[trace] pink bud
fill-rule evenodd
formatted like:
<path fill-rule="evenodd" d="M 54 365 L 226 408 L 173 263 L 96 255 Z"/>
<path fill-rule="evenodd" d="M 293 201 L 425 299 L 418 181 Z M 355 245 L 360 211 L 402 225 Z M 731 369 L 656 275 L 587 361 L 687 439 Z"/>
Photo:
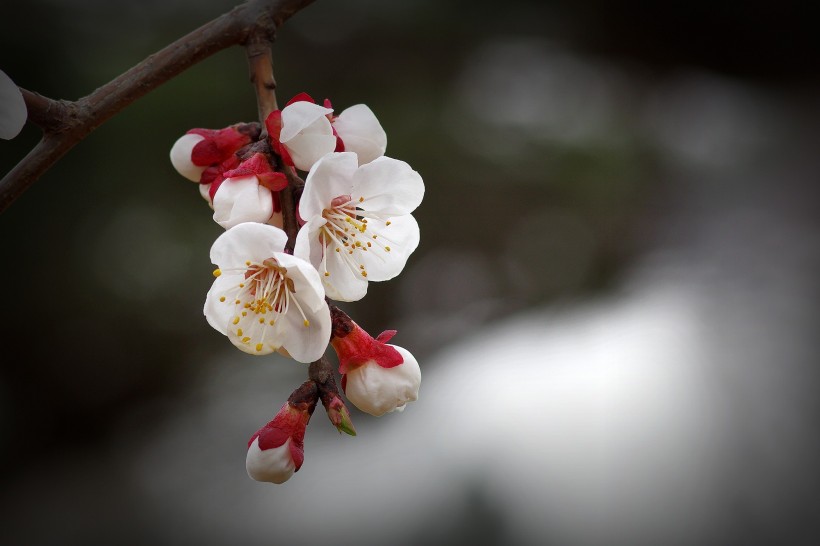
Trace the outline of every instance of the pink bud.
<path fill-rule="evenodd" d="M 282 407 L 274 419 L 256 432 L 249 440 L 246 461 L 246 469 L 251 479 L 281 484 L 288 480 L 302 465 L 304 458 L 304 436 L 312 409 L 300 409 L 287 401 Z"/>
<path fill-rule="evenodd" d="M 374 416 L 379 416 L 392 411 L 402 411 L 406 403 L 417 399 L 421 377 L 420 368 L 417 361 L 410 352 L 403 348 L 385 343 L 395 335 L 395 331 L 382 332 L 375 340 L 345 314 L 337 309 L 332 308 L 333 332 L 331 343 L 336 351 L 340 364 L 339 370 L 342 374 L 342 387 L 349 400 L 359 409 Z"/>

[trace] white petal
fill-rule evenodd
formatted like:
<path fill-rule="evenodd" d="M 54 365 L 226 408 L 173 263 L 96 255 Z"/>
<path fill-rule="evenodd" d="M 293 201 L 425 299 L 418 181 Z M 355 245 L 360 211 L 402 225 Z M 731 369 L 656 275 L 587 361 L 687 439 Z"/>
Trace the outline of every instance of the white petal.
<path fill-rule="evenodd" d="M 418 247 L 420 234 L 418 225 L 413 216 L 408 214 L 391 218 L 389 227 L 384 220 L 368 219 L 367 232 L 378 237 L 371 240 L 373 244 L 366 252 L 357 252 L 357 258 L 364 265 L 367 272 L 367 279 L 371 281 L 384 281 L 394 278 L 402 271 L 410 255 Z"/>
<path fill-rule="evenodd" d="M 249 260 L 260 263 L 268 258 L 273 257 L 275 253 L 283 252 L 288 236 L 280 229 L 265 224 L 255 223 L 244 223 L 231 228 L 217 238 L 212 247 L 210 253 L 211 262 L 223 269 L 246 268 L 245 262 Z"/>
<path fill-rule="evenodd" d="M 213 209 L 213 203 L 210 196 L 210 192 L 211 184 L 198 184 L 199 192 L 202 197 L 208 204 L 211 209 Z"/>
<path fill-rule="evenodd" d="M 193 134 L 186 134 L 179 138 L 172 147 L 170 154 L 170 159 L 172 164 L 179 174 L 194 182 L 199 182 L 202 173 L 206 167 L 198 166 L 194 164 L 191 160 L 192 151 L 196 144 L 204 140 L 204 136 Z"/>
<path fill-rule="evenodd" d="M 242 274 L 222 274 L 220 277 L 216 278 L 210 290 L 208 291 L 204 307 L 204 314 L 209 324 L 216 330 L 226 336 L 230 322 L 235 315 L 233 300 L 228 293 L 233 293 L 235 288 L 244 278 Z M 220 297 L 226 297 L 225 301 L 220 301 Z"/>
<path fill-rule="evenodd" d="M 327 223 L 326 219 L 317 215 L 313 215 L 310 220 L 301 227 L 297 234 L 294 249 L 294 256 L 298 257 L 312 264 L 315 269 L 320 270 L 320 264 L 322 259 L 323 249 L 318 239 L 319 235 L 319 230 Z M 324 274 L 324 271 L 319 272 Z"/>
<path fill-rule="evenodd" d="M 238 348 L 244 352 L 253 355 L 261 356 L 269 354 L 278 350 L 289 335 L 289 328 L 281 316 L 264 314 L 258 314 L 248 311 L 242 307 L 236 306 L 231 320 L 228 326 L 227 333 L 229 340 Z M 274 324 L 270 324 L 270 320 L 274 320 Z"/>
<path fill-rule="evenodd" d="M 320 134 L 306 134 L 302 135 L 298 135 L 284 145 L 287 149 L 296 168 L 303 171 L 309 171 L 317 161 L 325 155 L 334 151 L 336 146 L 336 137 L 332 135 Z"/>
<path fill-rule="evenodd" d="M 27 119 L 27 108 L 21 92 L 18 86 L 2 71 L 0 71 L 0 138 L 9 140 L 17 136 L 24 126 Z"/>
<path fill-rule="evenodd" d="M 326 306 L 324 289 L 321 282 L 319 273 L 310 263 L 298 257 L 289 255 L 284 253 L 279 253 L 274 256 L 282 267 L 287 270 L 287 276 L 292 280 L 295 290 L 294 294 L 299 298 L 300 305 L 306 310 L 316 311 Z"/>
<path fill-rule="evenodd" d="M 392 368 L 383 368 L 372 362 L 359 367 L 347 374 L 345 394 L 350 401 L 359 409 L 374 416 L 380 416 L 386 413 L 397 410 L 401 411 L 408 402 L 417 400 L 421 377 L 421 372 L 418 363 L 411 353 L 402 347 L 390 345 L 400 353 L 405 362 Z"/>
<path fill-rule="evenodd" d="M 357 104 L 346 109 L 334 120 L 333 125 L 339 136 L 344 141 L 345 151 L 356 152 L 360 165 L 371 162 L 385 153 L 387 142 L 386 134 L 372 111 L 365 104 Z"/>
<path fill-rule="evenodd" d="M 323 210 L 330 207 L 331 201 L 336 197 L 344 195 L 350 195 L 353 190 L 353 177 L 358 165 L 356 155 L 350 152 L 332 153 L 324 156 L 316 163 L 308 174 L 299 207 L 300 214 L 304 219 L 309 220 L 314 216 L 321 215 Z"/>
<path fill-rule="evenodd" d="M 304 101 L 300 101 L 291 104 L 282 109 L 281 113 L 282 123 L 282 129 L 280 135 L 280 142 L 284 143 L 291 140 L 298 134 L 302 132 L 318 132 L 332 135 L 332 130 L 326 116 L 334 111 L 331 109 L 325 108 L 316 104 Z M 321 123 L 314 125 L 317 121 L 324 119 L 327 125 Z"/>
<path fill-rule="evenodd" d="M 295 473 L 295 464 L 291 456 L 290 449 L 290 438 L 282 446 L 265 450 L 259 449 L 259 440 L 257 436 L 249 447 L 246 458 L 246 469 L 249 476 L 254 480 L 281 484 L 288 480 Z"/>
<path fill-rule="evenodd" d="M 357 301 L 363 298 L 367 292 L 368 280 L 361 275 L 361 271 L 358 267 L 358 262 L 354 261 L 344 248 L 339 252 L 335 252 L 335 248 L 330 246 L 325 265 L 329 275 L 322 277 L 327 297 L 337 301 Z"/>
<path fill-rule="evenodd" d="M 257 222 L 264 223 L 269 220 L 273 212 L 272 196 L 270 190 L 258 184 L 256 176 L 247 176 L 242 178 L 230 179 L 223 182 L 214 195 L 214 220 L 227 230 L 243 222 Z"/>
<path fill-rule="evenodd" d="M 397 216 L 411 213 L 421 203 L 424 193 L 424 184 L 421 176 L 406 163 L 402 161 L 386 157 L 380 157 L 369 163 L 360 167 L 354 174 L 354 189 L 352 195 L 355 201 L 364 198 L 358 206 L 365 210 L 378 212 L 384 215 L 393 215 Z"/>
<path fill-rule="evenodd" d="M 321 227 L 325 225 L 326 221 L 323 217 L 314 217 L 314 219 L 305 224 L 298 233 L 295 245 L 294 255 L 307 260 L 319 273 L 327 297 L 337 301 L 356 301 L 363 298 L 367 291 L 367 280 L 361 276 L 357 261 L 348 254 L 348 249 L 333 243 L 329 245 L 326 259 L 323 264 L 324 247 L 319 238 Z M 341 249 L 337 253 L 336 248 Z"/>
<path fill-rule="evenodd" d="M 283 346 L 293 359 L 305 363 L 310 363 L 322 357 L 329 343 L 331 331 L 330 313 L 326 302 L 319 310 L 311 311 L 302 306 L 302 312 L 292 303 L 283 319 L 288 336 L 284 339 Z M 309 322 L 305 326 L 305 320 Z"/>

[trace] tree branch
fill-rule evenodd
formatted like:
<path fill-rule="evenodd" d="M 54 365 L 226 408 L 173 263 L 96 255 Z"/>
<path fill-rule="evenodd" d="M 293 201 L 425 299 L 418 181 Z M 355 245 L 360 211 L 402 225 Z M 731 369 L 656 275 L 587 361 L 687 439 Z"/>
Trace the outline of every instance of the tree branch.
<path fill-rule="evenodd" d="M 39 144 L 14 167 L 0 182 L 0 213 L 4 210 L 69 150 L 109 118 L 149 92 L 206 58 L 230 46 L 247 44 L 251 37 L 266 36 L 268 41 L 272 40 L 278 27 L 299 10 L 310 4 L 314 0 L 250 0 L 169 45 L 87 96 L 73 102 L 53 100 L 22 89 L 31 121 L 43 129 L 43 137 Z"/>

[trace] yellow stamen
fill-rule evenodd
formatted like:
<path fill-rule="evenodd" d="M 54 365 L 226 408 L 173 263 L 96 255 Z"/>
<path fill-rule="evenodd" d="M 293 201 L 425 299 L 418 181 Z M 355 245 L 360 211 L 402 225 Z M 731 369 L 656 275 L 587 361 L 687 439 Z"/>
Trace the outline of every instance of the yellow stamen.
<path fill-rule="evenodd" d="M 224 302 L 226 299 L 226 297 L 225 296 L 221 296 L 219 299 L 220 302 Z"/>
<path fill-rule="evenodd" d="M 233 321 L 234 326 L 235 325 L 239 323 L 240 319 L 240 317 L 238 316 L 236 316 Z"/>
<path fill-rule="evenodd" d="M 257 352 L 261 352 L 262 348 L 263 350 L 263 345 L 262 343 L 258 343 L 255 348 Z"/>
<path fill-rule="evenodd" d="M 221 270 L 217 268 L 213 271 L 213 275 L 214 277 L 218 277 L 222 274 Z"/>

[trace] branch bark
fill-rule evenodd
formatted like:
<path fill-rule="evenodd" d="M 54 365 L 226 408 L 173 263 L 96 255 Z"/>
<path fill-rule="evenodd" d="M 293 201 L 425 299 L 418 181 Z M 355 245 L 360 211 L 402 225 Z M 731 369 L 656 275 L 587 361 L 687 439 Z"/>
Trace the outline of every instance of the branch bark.
<path fill-rule="evenodd" d="M 268 44 L 273 40 L 277 28 L 298 11 L 310 4 L 314 0 L 249 0 L 176 41 L 141 62 L 110 82 L 77 101 L 56 101 L 26 90 L 22 90 L 29 112 L 29 119 L 43 129 L 43 139 L 0 182 L 0 212 L 6 209 L 36 180 L 69 150 L 108 119 L 138 99 L 202 60 L 230 46 L 248 44 L 250 39 L 264 36 Z"/>

